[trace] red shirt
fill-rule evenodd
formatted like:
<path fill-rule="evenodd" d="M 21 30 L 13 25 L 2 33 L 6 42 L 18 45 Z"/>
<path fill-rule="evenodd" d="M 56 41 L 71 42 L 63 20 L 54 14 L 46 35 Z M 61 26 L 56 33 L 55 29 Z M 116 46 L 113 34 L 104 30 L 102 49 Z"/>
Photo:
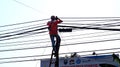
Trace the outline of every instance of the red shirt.
<path fill-rule="evenodd" d="M 62 22 L 62 20 L 58 20 L 60 19 L 54 21 L 50 21 L 47 23 L 48 27 L 50 27 L 49 33 L 50 35 L 54 35 L 58 34 L 57 29 L 58 31 L 58 26 L 56 25 Z"/>

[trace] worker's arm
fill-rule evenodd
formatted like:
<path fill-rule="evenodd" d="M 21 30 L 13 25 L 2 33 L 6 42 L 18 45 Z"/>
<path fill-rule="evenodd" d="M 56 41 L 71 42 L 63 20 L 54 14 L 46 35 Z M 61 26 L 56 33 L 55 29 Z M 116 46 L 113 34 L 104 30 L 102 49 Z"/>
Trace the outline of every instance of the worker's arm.
<path fill-rule="evenodd" d="M 56 16 L 56 21 L 58 21 L 58 23 L 64 22 L 61 20 L 61 19 Z"/>

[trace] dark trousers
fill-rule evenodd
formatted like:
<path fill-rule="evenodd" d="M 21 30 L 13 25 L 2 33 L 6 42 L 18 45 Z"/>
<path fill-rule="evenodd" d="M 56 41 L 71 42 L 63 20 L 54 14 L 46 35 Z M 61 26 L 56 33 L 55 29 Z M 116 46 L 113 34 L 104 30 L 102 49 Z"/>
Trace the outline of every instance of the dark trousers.
<path fill-rule="evenodd" d="M 61 41 L 61 39 L 59 35 L 58 34 L 56 35 L 50 35 L 50 37 L 52 45 L 53 51 L 54 51 L 56 56 L 55 67 L 59 67 L 59 49 Z"/>
<path fill-rule="evenodd" d="M 55 52 L 56 56 L 55 67 L 59 67 L 59 50 L 61 39 L 59 35 L 50 35 L 51 40 L 53 49 Z M 55 39 L 56 37 L 56 41 Z"/>
<path fill-rule="evenodd" d="M 54 51 L 59 51 L 60 44 L 61 40 L 60 36 L 57 34 L 55 35 L 50 35 L 51 43 L 52 41 L 52 46 Z"/>

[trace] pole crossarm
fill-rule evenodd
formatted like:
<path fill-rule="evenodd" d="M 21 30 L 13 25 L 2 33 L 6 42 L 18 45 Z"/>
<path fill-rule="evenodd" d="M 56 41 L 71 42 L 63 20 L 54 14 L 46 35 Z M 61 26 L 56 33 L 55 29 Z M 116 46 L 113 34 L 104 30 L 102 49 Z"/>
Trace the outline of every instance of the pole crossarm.
<path fill-rule="evenodd" d="M 120 29 L 108 28 L 96 27 L 84 27 L 72 26 L 67 26 L 59 25 L 59 27 L 68 27 L 80 29 L 93 29 L 98 30 L 102 30 L 115 31 L 120 31 Z"/>

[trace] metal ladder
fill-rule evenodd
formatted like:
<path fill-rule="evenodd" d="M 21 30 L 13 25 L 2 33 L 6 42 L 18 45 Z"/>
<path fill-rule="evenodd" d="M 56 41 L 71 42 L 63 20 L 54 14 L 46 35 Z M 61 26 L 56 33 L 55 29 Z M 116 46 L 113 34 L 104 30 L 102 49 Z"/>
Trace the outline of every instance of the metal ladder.
<path fill-rule="evenodd" d="M 58 51 L 56 51 L 56 53 L 54 53 L 54 51 L 52 49 L 52 52 L 50 60 L 49 67 L 51 67 L 52 62 L 53 60 L 53 56 L 54 54 L 56 55 L 55 58 L 55 63 L 54 67 L 59 67 L 59 60 Z"/>

